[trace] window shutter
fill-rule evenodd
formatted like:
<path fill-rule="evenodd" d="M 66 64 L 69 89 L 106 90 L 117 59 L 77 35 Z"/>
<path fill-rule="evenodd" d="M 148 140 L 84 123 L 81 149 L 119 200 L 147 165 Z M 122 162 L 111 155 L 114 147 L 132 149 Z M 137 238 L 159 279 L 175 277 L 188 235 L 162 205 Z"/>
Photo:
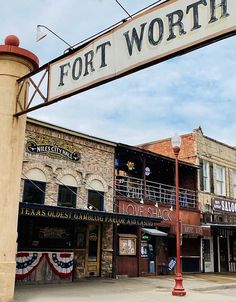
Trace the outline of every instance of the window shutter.
<path fill-rule="evenodd" d="M 199 161 L 200 169 L 199 171 L 200 175 L 199 173 L 200 181 L 200 190 L 203 191 L 204 189 L 203 174 L 203 161 L 201 158 Z"/>
<path fill-rule="evenodd" d="M 210 192 L 213 193 L 214 193 L 214 177 L 213 168 L 213 164 L 211 161 L 209 164 L 209 172 L 210 176 L 209 174 L 210 178 Z"/>

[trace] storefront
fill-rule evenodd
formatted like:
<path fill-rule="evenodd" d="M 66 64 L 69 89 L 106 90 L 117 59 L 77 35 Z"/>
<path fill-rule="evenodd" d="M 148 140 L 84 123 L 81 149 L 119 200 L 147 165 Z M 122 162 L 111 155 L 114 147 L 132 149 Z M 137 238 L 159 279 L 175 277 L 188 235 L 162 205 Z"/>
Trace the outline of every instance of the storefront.
<path fill-rule="evenodd" d="M 175 208 L 160 205 L 157 207 L 150 202 L 143 204 L 124 198 L 119 198 L 118 209 L 119 213 L 128 214 L 138 213 L 145 217 L 161 217 L 162 221 L 157 228 L 132 228 L 128 226 L 118 226 L 116 239 L 118 247 L 116 255 L 116 275 L 141 276 L 148 275 L 169 274 L 174 273 L 174 269 L 168 270 L 169 261 L 176 257 L 176 231 Z M 181 263 L 183 272 L 201 272 L 201 248 L 200 250 L 202 236 L 209 234 L 209 228 L 200 226 L 200 215 L 198 211 L 191 211 L 180 209 L 181 229 Z M 120 251 L 120 246 L 121 238 L 129 238 L 130 242 L 137 241 L 136 247 L 137 251 L 132 254 L 126 253 L 125 254 Z"/>
<path fill-rule="evenodd" d="M 113 226 L 117 227 L 117 224 L 124 227 L 135 228 L 146 226 L 153 227 L 162 220 L 159 218 L 145 218 L 138 216 L 95 211 L 89 210 L 74 209 L 32 204 L 21 203 L 19 211 L 18 239 L 17 270 L 16 278 L 18 283 L 36 283 L 69 282 L 86 277 L 113 276 L 113 248 L 111 244 L 113 240 Z M 121 236 L 120 241 L 120 254 L 135 254 L 137 245 L 136 236 L 129 235 L 128 237 Z"/>
<path fill-rule="evenodd" d="M 113 213 L 113 181 L 114 175 L 113 171 L 114 161 L 115 143 L 93 137 L 29 118 L 26 127 L 25 148 L 22 172 L 20 205 L 18 227 L 17 282 L 66 282 L 86 277 L 101 276 L 112 277 L 113 269 L 113 221 L 106 221 L 110 216 L 104 217 L 102 213 Z"/>
<path fill-rule="evenodd" d="M 218 197 L 213 197 L 211 206 L 212 212 L 209 214 L 208 212 L 208 220 L 207 224 L 211 229 L 211 237 L 205 238 L 203 244 L 204 252 L 204 256 L 203 258 L 205 271 L 220 272 L 236 272 L 236 202 L 235 200 Z"/>

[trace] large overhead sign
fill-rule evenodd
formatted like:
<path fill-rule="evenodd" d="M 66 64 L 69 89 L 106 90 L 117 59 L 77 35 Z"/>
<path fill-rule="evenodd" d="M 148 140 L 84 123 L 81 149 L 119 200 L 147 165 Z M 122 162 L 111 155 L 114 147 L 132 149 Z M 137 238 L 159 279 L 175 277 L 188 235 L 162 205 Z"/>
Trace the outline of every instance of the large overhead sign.
<path fill-rule="evenodd" d="M 66 54 L 46 64 L 35 71 L 17 80 L 19 84 L 17 96 L 17 111 L 15 117 L 58 101 L 83 91 L 113 80 L 168 59 L 185 53 L 222 39 L 236 34 L 236 0 L 163 0 L 164 2 L 138 14 L 114 28 L 95 38 Z M 20 100 L 24 85 L 30 81 L 33 91 L 30 99 L 22 102 Z M 38 74 L 44 72 L 37 85 L 32 77 Z M 33 102 L 37 93 L 41 96 L 43 102 Z M 46 93 L 41 89 L 42 83 L 47 86 Z"/>
<path fill-rule="evenodd" d="M 66 56 L 50 64 L 49 69 L 49 81 L 48 102 L 53 101 L 70 96 L 79 92 L 146 67 L 180 54 L 197 48 L 234 34 L 236 30 L 236 0 L 172 0 L 152 8 L 139 14 L 107 33 L 90 42 L 89 44 Z"/>

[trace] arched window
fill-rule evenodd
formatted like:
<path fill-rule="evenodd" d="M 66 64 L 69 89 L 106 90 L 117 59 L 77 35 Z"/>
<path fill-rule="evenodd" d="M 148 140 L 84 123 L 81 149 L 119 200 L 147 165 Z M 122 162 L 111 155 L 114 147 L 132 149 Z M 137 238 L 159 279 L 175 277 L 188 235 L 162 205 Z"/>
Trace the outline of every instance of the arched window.
<path fill-rule="evenodd" d="M 30 170 L 26 173 L 26 178 L 24 182 L 23 198 L 22 200 L 23 202 L 40 204 L 44 204 L 45 198 L 46 182 L 46 178 L 44 172 L 39 169 L 35 168 Z"/>
<path fill-rule="evenodd" d="M 77 182 L 75 178 L 71 175 L 68 174 L 68 175 L 63 176 L 60 182 L 58 194 L 58 204 L 59 206 L 68 207 L 76 207 L 77 191 Z"/>
<path fill-rule="evenodd" d="M 89 184 L 90 189 L 88 191 L 88 208 L 92 210 L 96 210 L 103 211 L 104 209 L 104 189 L 103 185 L 99 180 L 95 179 L 90 182 Z"/>

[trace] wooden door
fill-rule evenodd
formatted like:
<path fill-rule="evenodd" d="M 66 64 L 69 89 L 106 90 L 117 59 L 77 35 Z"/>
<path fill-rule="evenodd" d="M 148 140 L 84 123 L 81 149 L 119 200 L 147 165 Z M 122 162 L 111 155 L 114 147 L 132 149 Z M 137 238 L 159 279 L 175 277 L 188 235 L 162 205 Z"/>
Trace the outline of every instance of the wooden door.
<path fill-rule="evenodd" d="M 100 251 L 101 231 L 101 226 L 96 224 L 89 224 L 87 230 L 86 247 L 85 276 L 88 277 L 99 276 L 100 272 Z"/>

